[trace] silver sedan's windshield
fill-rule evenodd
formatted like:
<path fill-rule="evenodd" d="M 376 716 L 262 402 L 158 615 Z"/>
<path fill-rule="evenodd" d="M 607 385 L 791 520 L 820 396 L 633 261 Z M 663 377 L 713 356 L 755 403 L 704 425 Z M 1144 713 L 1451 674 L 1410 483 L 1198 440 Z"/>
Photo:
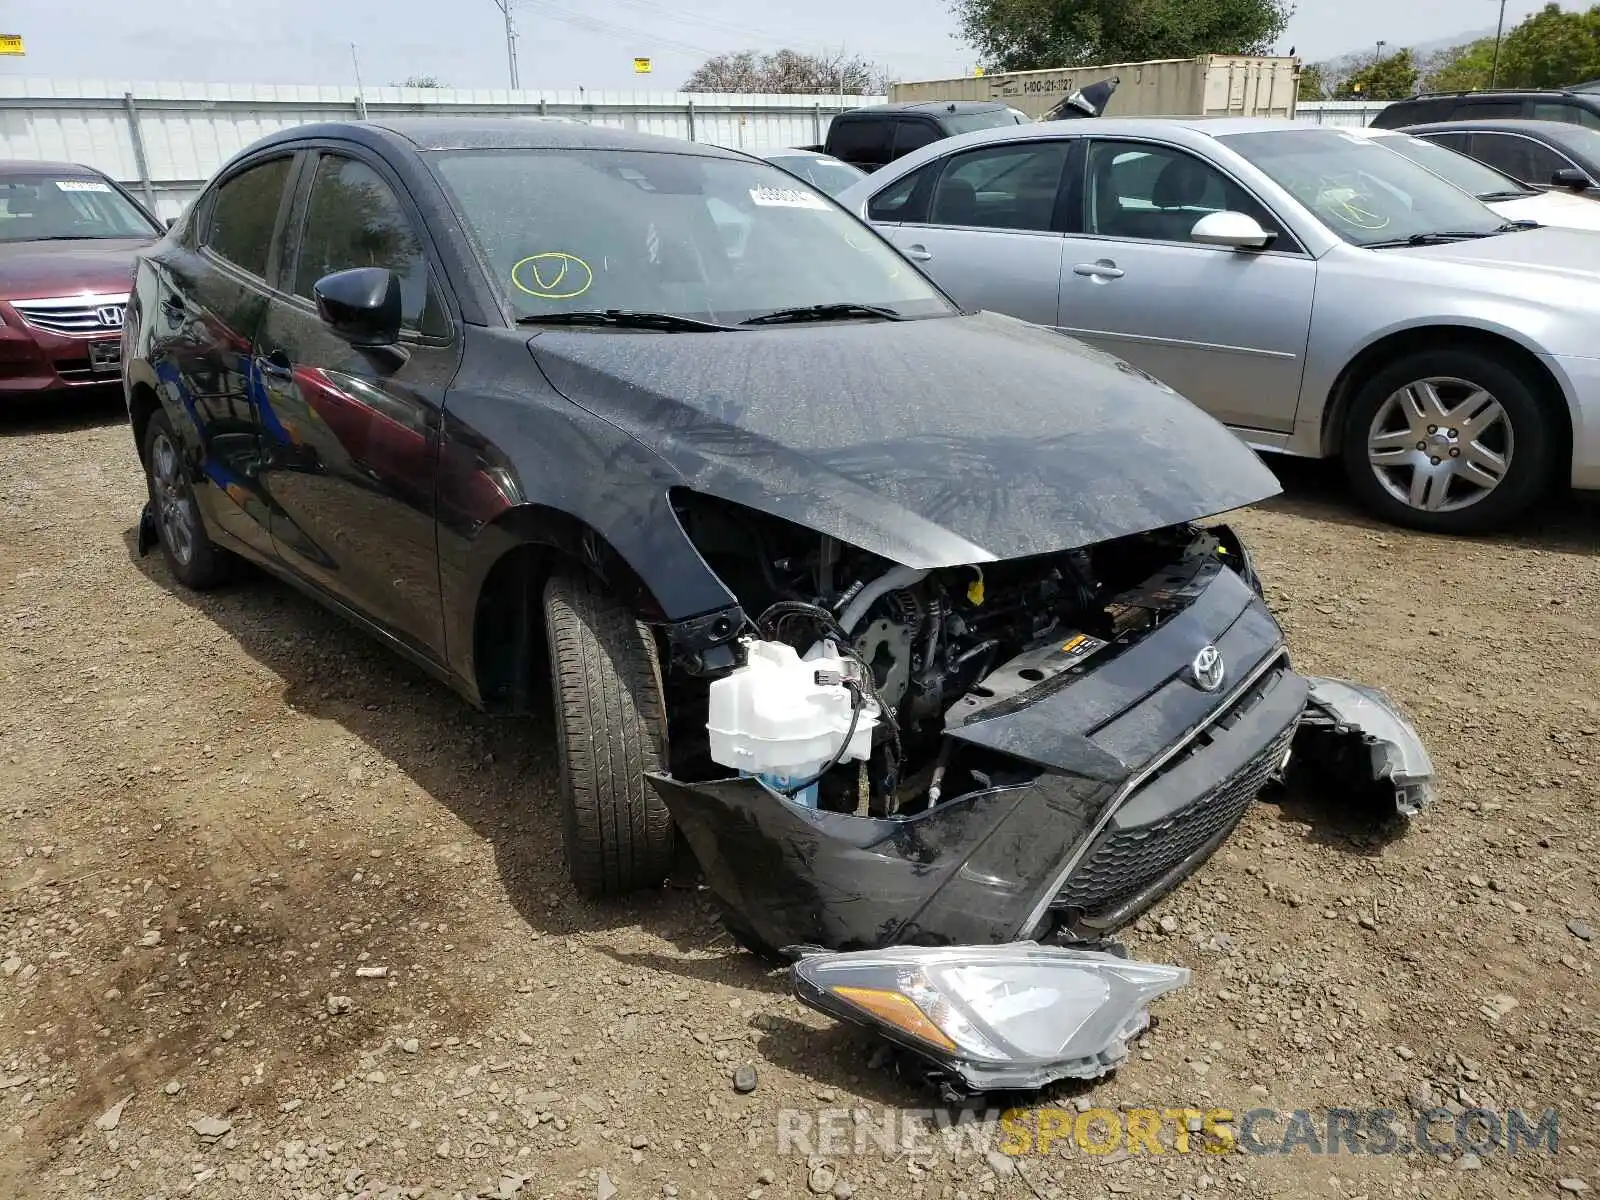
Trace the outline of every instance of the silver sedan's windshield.
<path fill-rule="evenodd" d="M 1391 245 L 1439 237 L 1484 237 L 1502 230 L 1506 222 L 1476 198 L 1406 158 L 1385 149 L 1364 137 L 1327 128 L 1228 134 L 1219 139 L 1294 196 L 1327 227 L 1346 242 L 1361 246 Z"/>
<path fill-rule="evenodd" d="M 575 313 L 646 312 L 729 326 L 778 311 L 847 305 L 858 318 L 867 306 L 901 317 L 943 316 L 956 310 L 934 287 L 859 221 L 802 180 L 766 163 L 663 152 L 561 148 L 444 152 L 430 156 L 517 318 L 529 321 Z"/>

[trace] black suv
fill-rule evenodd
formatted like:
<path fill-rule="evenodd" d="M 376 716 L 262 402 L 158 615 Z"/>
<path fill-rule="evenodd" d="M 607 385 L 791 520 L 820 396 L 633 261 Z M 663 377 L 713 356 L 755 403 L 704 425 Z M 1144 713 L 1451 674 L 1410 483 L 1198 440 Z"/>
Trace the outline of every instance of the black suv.
<path fill-rule="evenodd" d="M 1560 90 L 1514 89 L 1430 93 L 1393 103 L 1381 110 L 1369 124 L 1378 128 L 1395 128 L 1444 121 L 1526 119 L 1569 123 L 1600 129 L 1600 81 L 1591 81 Z"/>

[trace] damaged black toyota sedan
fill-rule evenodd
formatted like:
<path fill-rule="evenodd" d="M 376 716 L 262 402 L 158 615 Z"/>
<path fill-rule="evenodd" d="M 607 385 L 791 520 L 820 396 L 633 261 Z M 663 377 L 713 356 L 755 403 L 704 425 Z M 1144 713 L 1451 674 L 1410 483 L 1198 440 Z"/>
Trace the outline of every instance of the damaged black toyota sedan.
<path fill-rule="evenodd" d="M 580 890 L 611 895 L 660 883 L 685 837 L 737 936 L 755 950 L 798 959 L 796 989 L 819 1007 L 875 1025 L 974 1088 L 1101 1072 L 1139 1025 L 1144 1003 L 1184 973 L 1107 954 L 1103 940 L 1179 882 L 1226 838 L 1252 800 L 1302 750 L 1408 813 L 1426 798 L 1432 770 L 1408 723 L 1376 692 L 1295 673 L 1245 547 L 1227 526 L 1199 522 L 1274 494 L 1275 479 L 1225 428 L 1141 371 L 1048 330 L 989 313 L 962 313 L 901 254 L 821 193 L 766 163 L 716 148 L 554 121 L 323 124 L 276 133 L 235 158 L 139 267 L 124 331 L 126 397 L 151 499 L 142 529 L 186 586 L 212 587 L 246 559 L 302 587 L 493 712 L 524 713 L 553 689 L 569 871 Z"/>

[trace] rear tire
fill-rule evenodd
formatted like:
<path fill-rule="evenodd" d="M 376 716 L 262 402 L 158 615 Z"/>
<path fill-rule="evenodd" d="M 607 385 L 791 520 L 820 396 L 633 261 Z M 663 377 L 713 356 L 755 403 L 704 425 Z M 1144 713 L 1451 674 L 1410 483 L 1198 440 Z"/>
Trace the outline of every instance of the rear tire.
<path fill-rule="evenodd" d="M 591 577 L 577 572 L 554 574 L 544 588 L 544 610 L 551 669 L 566 855 L 572 884 L 587 896 L 613 896 L 661 884 L 674 856 L 674 830 L 669 811 L 644 778 L 645 771 L 661 770 L 667 751 L 665 706 L 656 646 L 652 633 Z"/>
<path fill-rule="evenodd" d="M 1346 419 L 1341 454 L 1353 491 L 1370 510 L 1394 524 L 1446 534 L 1480 533 L 1505 525 L 1529 509 L 1548 490 L 1559 442 L 1552 421 L 1529 382 L 1501 357 L 1466 347 L 1411 353 L 1381 369 L 1358 392 Z"/>
<path fill-rule="evenodd" d="M 184 463 L 181 444 L 165 412 L 156 411 L 147 422 L 143 451 L 148 491 L 164 558 L 171 574 L 187 588 L 197 591 L 210 590 L 228 581 L 234 574 L 239 560 L 209 539 Z"/>

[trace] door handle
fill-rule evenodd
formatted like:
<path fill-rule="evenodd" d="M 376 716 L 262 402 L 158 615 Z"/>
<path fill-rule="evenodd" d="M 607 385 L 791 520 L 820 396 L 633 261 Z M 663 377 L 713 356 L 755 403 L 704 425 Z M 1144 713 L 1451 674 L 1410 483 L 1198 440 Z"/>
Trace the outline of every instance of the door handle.
<path fill-rule="evenodd" d="M 263 375 L 278 379 L 288 379 L 292 377 L 292 364 L 287 354 L 279 348 L 266 355 L 256 357 L 256 365 Z"/>
<path fill-rule="evenodd" d="M 1125 272 L 1119 268 L 1110 260 L 1100 260 L 1092 263 L 1082 263 L 1075 265 L 1072 269 L 1075 275 L 1097 279 L 1110 280 L 1124 278 Z"/>
<path fill-rule="evenodd" d="M 930 261 L 933 257 L 932 252 L 928 251 L 924 245 L 920 244 L 913 244 L 905 248 L 905 253 L 907 257 L 915 261 Z"/>

